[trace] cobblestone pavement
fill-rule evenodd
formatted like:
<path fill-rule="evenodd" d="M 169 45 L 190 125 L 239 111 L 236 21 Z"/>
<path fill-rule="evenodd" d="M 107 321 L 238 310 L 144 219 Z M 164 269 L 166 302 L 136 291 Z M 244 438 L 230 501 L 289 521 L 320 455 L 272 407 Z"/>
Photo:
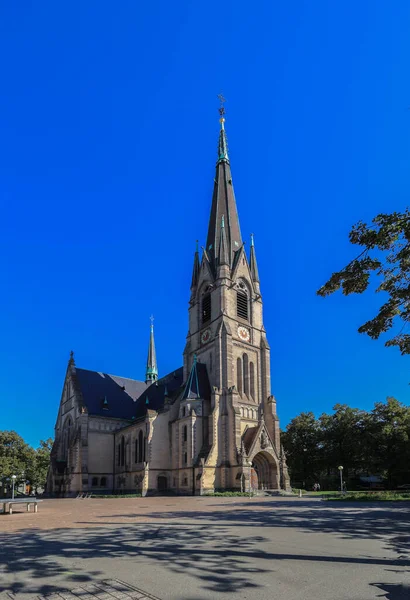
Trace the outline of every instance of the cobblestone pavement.
<path fill-rule="evenodd" d="M 62 591 L 42 596 L 38 596 L 38 600 L 160 600 L 160 599 L 118 580 L 104 580 L 92 584 L 88 584 L 74 588 L 70 590 Z"/>
<path fill-rule="evenodd" d="M 410 503 L 352 504 L 323 502 L 317 499 L 224 497 L 154 497 L 147 498 L 69 500 L 46 500 L 40 504 L 38 513 L 16 512 L 12 515 L 0 514 L 0 600 L 140 600 L 144 598 L 172 600 L 372 600 L 379 598 L 394 600 L 410 600 Z"/>

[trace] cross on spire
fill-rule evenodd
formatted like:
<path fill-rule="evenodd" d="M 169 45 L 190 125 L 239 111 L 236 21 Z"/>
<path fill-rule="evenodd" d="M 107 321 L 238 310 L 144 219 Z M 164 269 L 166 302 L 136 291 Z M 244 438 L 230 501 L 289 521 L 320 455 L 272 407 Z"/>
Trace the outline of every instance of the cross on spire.
<path fill-rule="evenodd" d="M 226 101 L 226 100 L 222 94 L 220 94 L 219 93 L 218 98 L 220 101 L 219 113 L 222 119 L 225 114 L 225 111 L 224 104 Z"/>

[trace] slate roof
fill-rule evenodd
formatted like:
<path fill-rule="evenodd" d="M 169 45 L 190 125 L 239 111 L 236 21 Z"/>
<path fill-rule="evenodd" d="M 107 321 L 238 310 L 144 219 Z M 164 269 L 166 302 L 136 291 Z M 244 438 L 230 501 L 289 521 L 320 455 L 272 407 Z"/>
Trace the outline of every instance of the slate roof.
<path fill-rule="evenodd" d="M 163 407 L 166 397 L 170 398 L 171 402 L 175 401 L 186 387 L 183 383 L 183 368 L 181 367 L 149 385 L 144 382 L 79 368 L 76 368 L 77 380 L 83 396 L 83 400 L 89 414 L 99 416 L 132 420 L 142 417 L 146 414 L 147 409 L 158 411 Z M 196 368 L 199 394 L 203 398 L 209 398 L 211 392 L 205 364 L 197 363 Z"/>
<path fill-rule="evenodd" d="M 84 369 L 76 368 L 77 379 L 83 396 L 83 400 L 89 414 L 107 417 L 130 419 L 135 415 L 136 405 L 136 401 L 147 388 L 146 383 L 139 381 Z"/>

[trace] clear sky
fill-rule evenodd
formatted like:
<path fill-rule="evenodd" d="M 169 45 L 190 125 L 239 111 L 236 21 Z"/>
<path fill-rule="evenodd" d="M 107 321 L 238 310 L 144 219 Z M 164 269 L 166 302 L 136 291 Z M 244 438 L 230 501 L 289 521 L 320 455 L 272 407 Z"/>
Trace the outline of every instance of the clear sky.
<path fill-rule="evenodd" d="M 0 429 L 15 429 L 32 444 L 52 435 L 70 349 L 74 349 L 77 366 L 138 379 L 144 375 L 151 312 L 155 315 L 157 356 L 161 375 L 181 365 L 187 327 L 187 305 L 195 240 L 205 243 L 213 183 L 218 131 L 217 93 L 225 93 L 230 157 L 243 238 L 254 232 L 265 310 L 265 323 L 272 352 L 272 382 L 282 426 L 301 411 L 328 412 L 337 401 L 367 409 L 390 394 L 409 403 L 409 357 L 357 333 L 357 327 L 372 316 L 383 299 L 371 293 L 364 296 L 320 298 L 314 294 L 328 276 L 356 255 L 347 238 L 351 225 L 383 211 L 402 210 L 407 205 L 410 186 L 410 3 L 402 0 L 391 4 L 381 0 L 262 2 L 162 0 L 156 2 L 84 0 L 27 2 L 0 3 L 0 207 L 1 290 L 0 299 Z"/>

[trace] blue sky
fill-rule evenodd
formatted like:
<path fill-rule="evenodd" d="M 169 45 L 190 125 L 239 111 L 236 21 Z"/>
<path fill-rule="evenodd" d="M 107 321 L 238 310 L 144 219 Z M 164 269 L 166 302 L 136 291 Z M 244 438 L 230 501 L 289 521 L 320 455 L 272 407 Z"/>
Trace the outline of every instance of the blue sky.
<path fill-rule="evenodd" d="M 278 2 L 265 0 L 253 5 L 243 1 L 112 2 L 104 1 L 22 2 L 0 4 L 0 94 L 0 237 L 2 284 L 0 299 L 1 429 L 15 429 L 33 445 L 52 434 L 70 349 L 74 349 L 78 366 L 135 378 L 143 378 L 149 334 L 149 316 L 154 313 L 160 375 L 180 365 L 187 331 L 187 305 L 195 239 L 205 242 L 212 190 L 218 131 L 217 94 L 222 90 L 227 100 L 227 129 L 233 175 L 243 237 L 254 231 L 265 310 L 265 323 L 272 351 L 272 389 L 277 398 L 282 427 L 302 410 L 329 411 L 337 401 L 367 409 L 390 394 L 409 403 L 409 358 L 357 333 L 357 327 L 374 314 L 383 298 L 372 293 L 357 297 L 316 298 L 315 289 L 356 254 L 346 238 L 351 225 L 383 211 L 402 210 L 407 206 L 410 183 L 410 81 L 408 74 L 410 11 L 409 2 L 353 1 Z"/>

